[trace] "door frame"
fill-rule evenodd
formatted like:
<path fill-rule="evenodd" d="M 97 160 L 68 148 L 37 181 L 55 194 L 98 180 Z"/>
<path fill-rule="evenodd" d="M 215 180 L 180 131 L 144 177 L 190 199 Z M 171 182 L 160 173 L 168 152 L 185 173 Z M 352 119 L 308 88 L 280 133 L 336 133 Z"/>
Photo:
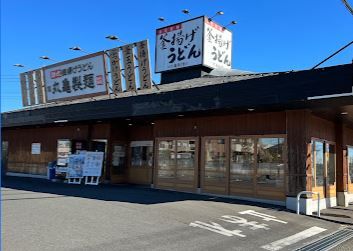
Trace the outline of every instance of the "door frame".
<path fill-rule="evenodd" d="M 107 163 L 108 147 L 108 139 L 90 139 L 91 143 L 96 142 L 106 143 L 105 144 L 104 154 L 103 163 L 103 167 L 102 174 L 103 180 L 107 179 L 106 178 L 106 169 Z M 91 148 L 92 150 L 92 145 L 88 148 Z"/>
<path fill-rule="evenodd" d="M 316 186 L 316 155 L 312 156 L 311 160 L 311 166 L 314 166 L 314 170 L 315 174 L 311 173 L 312 177 L 315 177 L 314 182 L 312 182 L 312 191 L 314 192 L 318 192 L 322 198 L 330 198 L 330 190 L 333 189 L 336 191 L 337 177 L 337 172 L 336 157 L 337 159 L 336 153 L 337 155 L 336 143 L 332 141 L 313 137 L 311 139 L 311 153 L 315 152 L 315 144 L 313 144 L 315 141 L 323 144 L 323 163 L 324 167 L 323 174 L 324 174 L 323 178 L 323 182 L 324 182 L 323 186 Z M 334 185 L 330 185 L 328 181 L 328 156 L 327 145 L 333 145 L 335 150 L 335 180 Z M 318 196 L 314 196 L 315 199 Z"/>

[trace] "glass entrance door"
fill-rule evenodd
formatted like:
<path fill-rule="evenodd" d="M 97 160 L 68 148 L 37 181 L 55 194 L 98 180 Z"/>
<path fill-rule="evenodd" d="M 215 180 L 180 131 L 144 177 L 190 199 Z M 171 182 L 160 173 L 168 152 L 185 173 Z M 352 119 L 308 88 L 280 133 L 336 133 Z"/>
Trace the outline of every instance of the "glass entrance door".
<path fill-rule="evenodd" d="M 127 149 L 126 144 L 117 142 L 114 142 L 112 146 L 112 152 L 111 165 L 110 174 L 111 182 L 114 183 L 120 183 L 125 182 L 127 169 L 127 163 L 126 159 L 127 153 Z"/>
<path fill-rule="evenodd" d="M 313 192 L 319 192 L 322 198 L 335 197 L 336 195 L 336 191 L 335 187 L 336 183 L 336 158 L 335 145 L 333 144 L 318 140 L 313 140 L 312 143 L 312 189 Z"/>

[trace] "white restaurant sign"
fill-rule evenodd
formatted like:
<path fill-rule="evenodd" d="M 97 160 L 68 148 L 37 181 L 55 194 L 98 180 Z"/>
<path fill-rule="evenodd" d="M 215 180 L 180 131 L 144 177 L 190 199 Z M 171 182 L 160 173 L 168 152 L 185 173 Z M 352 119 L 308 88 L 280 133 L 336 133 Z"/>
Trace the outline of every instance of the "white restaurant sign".
<path fill-rule="evenodd" d="M 207 17 L 203 16 L 180 23 L 165 27 L 156 30 L 156 73 L 160 72 L 198 65 L 203 65 L 212 68 L 231 68 L 232 44 L 232 33 L 216 23 L 212 21 Z"/>
<path fill-rule="evenodd" d="M 88 97 L 103 95 L 108 93 L 105 65 L 104 52 L 100 52 L 90 55 L 52 65 L 44 68 L 44 74 L 45 80 L 47 101 L 66 100 Z"/>

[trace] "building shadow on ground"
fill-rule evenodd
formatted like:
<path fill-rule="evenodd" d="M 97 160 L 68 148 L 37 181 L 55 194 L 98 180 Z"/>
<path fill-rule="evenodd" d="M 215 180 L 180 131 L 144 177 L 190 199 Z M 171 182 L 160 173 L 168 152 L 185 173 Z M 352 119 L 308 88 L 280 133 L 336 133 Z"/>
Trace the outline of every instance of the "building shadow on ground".
<path fill-rule="evenodd" d="M 15 177 L 5 176 L 2 181 L 2 201 L 13 200 L 35 199 L 46 198 L 57 198 L 69 196 L 98 200 L 124 202 L 142 204 L 148 205 L 153 204 L 174 202 L 190 200 L 193 201 L 208 201 L 242 205 L 247 205 L 261 207 L 279 211 L 286 211 L 285 207 L 263 203 L 246 201 L 230 198 L 225 198 L 212 195 L 206 195 L 164 190 L 154 189 L 144 186 L 125 184 L 118 185 L 102 184 L 97 186 L 83 185 L 78 185 L 63 183 L 52 182 L 47 180 L 19 177 Z M 26 196 L 26 192 L 46 193 L 46 195 L 36 196 L 38 197 Z M 20 195 L 20 197 L 11 198 L 11 195 Z M 16 191 L 8 190 L 10 189 L 16 189 Z"/>

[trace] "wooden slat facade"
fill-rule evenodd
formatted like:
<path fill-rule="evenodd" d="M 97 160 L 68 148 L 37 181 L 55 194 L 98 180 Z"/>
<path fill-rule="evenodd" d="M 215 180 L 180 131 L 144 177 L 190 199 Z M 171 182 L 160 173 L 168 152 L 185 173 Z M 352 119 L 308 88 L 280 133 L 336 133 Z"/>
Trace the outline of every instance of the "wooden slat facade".
<path fill-rule="evenodd" d="M 32 128 L 3 129 L 3 141 L 9 141 L 8 172 L 24 172 L 34 174 L 45 174 L 48 162 L 55 160 L 57 152 L 57 139 L 84 140 L 90 142 L 95 139 L 108 140 L 104 178 L 114 183 L 154 184 L 160 188 L 197 192 L 197 188 L 201 188 L 202 192 L 209 193 L 280 200 L 284 200 L 286 196 L 295 196 L 299 191 L 306 190 L 319 191 L 324 197 L 324 189 L 320 187 L 312 187 L 311 160 L 312 140 L 317 139 L 335 144 L 337 157 L 336 172 L 337 180 L 347 176 L 346 149 L 348 144 L 353 146 L 353 130 L 349 128 L 313 115 L 309 110 L 293 110 L 277 112 L 257 113 L 250 112 L 246 114 L 186 118 L 181 116 L 173 118 L 155 119 L 153 124 L 146 122 L 142 124 L 127 121 L 90 122 L 73 125 L 52 126 Z M 258 190 L 254 187 L 241 187 L 229 182 L 229 169 L 225 175 L 225 181 L 212 184 L 203 180 L 204 144 L 205 140 L 211 138 L 224 138 L 227 143 L 227 156 L 229 156 L 229 140 L 235 137 L 271 137 L 282 137 L 286 139 L 286 151 L 285 184 L 285 188 L 275 190 L 264 187 Z M 180 139 L 195 139 L 197 146 L 196 153 L 195 179 L 191 182 L 170 181 L 158 179 L 155 168 L 145 167 L 136 168 L 131 166 L 131 149 L 129 145 L 131 141 L 154 141 L 154 167 L 158 164 L 157 156 L 158 152 L 158 141 L 165 138 Z M 126 170 L 121 174 L 117 175 L 112 172 L 112 156 L 114 144 L 120 144 L 126 146 Z M 41 155 L 31 155 L 31 143 L 41 143 Z M 326 193 L 326 197 L 336 197 L 336 186 L 330 186 Z M 344 189 L 344 182 L 338 181 L 337 191 Z M 353 186 L 349 183 L 348 190 L 353 192 Z"/>

